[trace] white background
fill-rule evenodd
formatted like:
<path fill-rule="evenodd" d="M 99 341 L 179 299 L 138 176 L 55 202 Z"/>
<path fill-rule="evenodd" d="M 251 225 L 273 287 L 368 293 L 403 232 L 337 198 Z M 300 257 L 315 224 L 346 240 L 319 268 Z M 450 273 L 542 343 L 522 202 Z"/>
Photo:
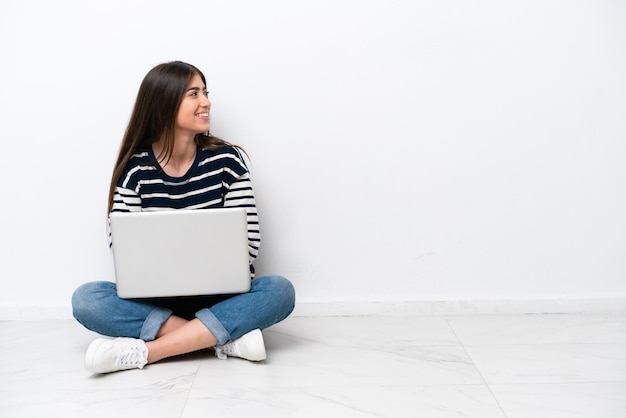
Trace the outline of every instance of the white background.
<path fill-rule="evenodd" d="M 34 1 L 4 0 L 0 6 L 0 90 L 2 215 L 0 308 L 69 307 L 72 291 L 84 281 L 113 279 L 112 262 L 105 235 L 106 195 L 113 162 L 141 80 L 154 64 L 179 59 L 196 65 L 207 75 L 212 103 L 212 133 L 243 146 L 250 155 L 264 241 L 257 267 L 260 273 L 276 272 L 292 279 L 300 302 L 585 298 L 625 297 L 626 285 L 626 2 L 537 0 L 520 2 L 447 0 L 441 1 L 277 1 Z"/>

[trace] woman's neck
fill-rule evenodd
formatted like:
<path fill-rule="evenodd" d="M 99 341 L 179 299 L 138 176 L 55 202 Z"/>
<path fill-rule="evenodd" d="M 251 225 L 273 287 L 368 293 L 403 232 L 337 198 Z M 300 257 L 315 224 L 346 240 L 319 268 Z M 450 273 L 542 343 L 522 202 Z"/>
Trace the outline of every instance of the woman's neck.
<path fill-rule="evenodd" d="M 184 175 L 192 165 L 196 155 L 197 147 L 194 140 L 188 141 L 182 141 L 177 139 L 174 144 L 172 153 L 169 157 L 165 155 L 164 142 L 163 140 L 159 140 L 152 145 L 153 151 L 165 173 L 173 177 L 179 177 Z"/>

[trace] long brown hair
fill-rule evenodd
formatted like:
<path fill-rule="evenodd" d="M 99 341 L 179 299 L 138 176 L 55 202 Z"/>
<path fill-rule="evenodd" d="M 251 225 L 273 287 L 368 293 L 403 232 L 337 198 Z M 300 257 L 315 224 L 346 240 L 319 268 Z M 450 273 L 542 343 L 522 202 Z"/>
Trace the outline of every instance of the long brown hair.
<path fill-rule="evenodd" d="M 163 157 L 167 161 L 171 156 L 174 145 L 175 122 L 177 114 L 185 92 L 194 75 L 198 74 L 206 87 L 206 80 L 204 74 L 195 66 L 179 61 L 165 63 L 159 64 L 147 73 L 140 86 L 132 113 L 122 141 L 112 175 L 109 189 L 108 202 L 108 213 L 111 212 L 117 183 L 132 155 L 138 150 L 149 146 L 161 138 L 164 138 L 165 148 Z M 233 145 L 221 139 L 211 135 L 197 134 L 195 138 L 196 143 L 204 148 L 214 149 Z"/>

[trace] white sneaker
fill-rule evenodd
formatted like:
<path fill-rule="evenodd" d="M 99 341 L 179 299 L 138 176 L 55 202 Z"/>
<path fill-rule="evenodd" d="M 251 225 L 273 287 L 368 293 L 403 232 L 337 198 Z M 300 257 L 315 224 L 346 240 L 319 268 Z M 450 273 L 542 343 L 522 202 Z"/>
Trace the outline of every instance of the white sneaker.
<path fill-rule="evenodd" d="M 266 359 L 266 353 L 262 334 L 259 329 L 251 331 L 239 338 L 229 342 L 219 347 L 215 347 L 216 356 L 220 359 L 226 359 L 228 356 L 241 358 L 252 361 L 261 361 Z"/>
<path fill-rule="evenodd" d="M 85 362 L 85 368 L 89 371 L 96 373 L 107 373 L 136 368 L 142 369 L 147 362 L 148 350 L 143 340 L 131 338 L 122 338 L 110 339 L 100 338 L 93 341 L 89 346 L 86 353 Z"/>

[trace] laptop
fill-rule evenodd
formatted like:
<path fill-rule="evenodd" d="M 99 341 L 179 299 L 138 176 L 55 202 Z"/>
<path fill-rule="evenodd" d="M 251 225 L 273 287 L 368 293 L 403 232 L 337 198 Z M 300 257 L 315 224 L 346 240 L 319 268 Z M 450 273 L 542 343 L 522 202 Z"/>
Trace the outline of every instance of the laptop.
<path fill-rule="evenodd" d="M 112 248 L 118 296 L 122 298 L 147 298 L 245 293 L 249 291 L 251 282 L 248 251 L 248 241 L 246 212 L 244 208 L 214 208 L 191 210 L 173 210 L 153 212 L 110 213 L 110 224 L 113 244 Z"/>

